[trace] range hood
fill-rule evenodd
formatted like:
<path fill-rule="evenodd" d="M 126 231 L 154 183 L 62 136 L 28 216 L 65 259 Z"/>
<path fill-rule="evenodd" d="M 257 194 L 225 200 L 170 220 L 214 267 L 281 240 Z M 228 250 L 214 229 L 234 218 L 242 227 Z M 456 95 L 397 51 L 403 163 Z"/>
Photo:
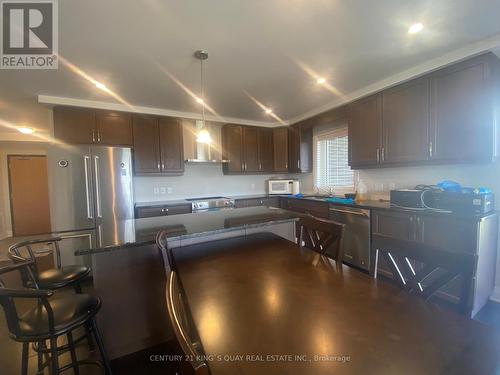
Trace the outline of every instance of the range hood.
<path fill-rule="evenodd" d="M 203 163 L 207 164 L 226 163 L 230 160 L 222 160 L 221 135 L 221 131 L 222 125 L 220 124 L 206 121 L 204 125 L 202 121 L 196 120 L 183 120 L 184 149 L 185 162 L 190 163 Z M 212 141 L 211 143 L 205 143 L 197 142 L 197 135 L 202 128 L 208 132 Z"/>

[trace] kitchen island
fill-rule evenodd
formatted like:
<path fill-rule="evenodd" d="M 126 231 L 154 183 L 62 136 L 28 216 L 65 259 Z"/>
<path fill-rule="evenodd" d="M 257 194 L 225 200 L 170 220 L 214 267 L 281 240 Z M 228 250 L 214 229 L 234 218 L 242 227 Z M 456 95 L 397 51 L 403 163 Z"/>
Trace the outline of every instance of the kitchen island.
<path fill-rule="evenodd" d="M 262 232 L 271 232 L 283 238 L 293 241 L 295 237 L 295 222 L 298 218 L 297 214 L 286 210 L 261 207 L 238 209 L 159 217 L 120 221 L 112 234 L 104 234 L 108 237 L 115 236 L 115 246 L 77 250 L 75 254 L 89 262 L 92 269 L 92 282 L 87 287 L 88 292 L 95 294 L 102 299 L 102 307 L 97 317 L 110 358 L 115 359 L 145 349 L 157 346 L 173 338 L 165 302 L 166 272 L 161 254 L 155 243 L 156 234 L 163 229 L 167 231 L 168 245 L 173 248 L 181 248 L 189 245 L 234 237 L 240 237 Z"/>

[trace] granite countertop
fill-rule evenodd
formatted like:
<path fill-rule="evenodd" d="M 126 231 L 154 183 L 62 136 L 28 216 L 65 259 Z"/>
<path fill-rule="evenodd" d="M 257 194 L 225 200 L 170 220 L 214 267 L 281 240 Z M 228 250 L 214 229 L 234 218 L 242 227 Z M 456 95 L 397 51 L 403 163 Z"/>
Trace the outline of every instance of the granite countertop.
<path fill-rule="evenodd" d="M 130 247 L 154 244 L 158 232 L 166 229 L 169 240 L 184 240 L 197 237 L 257 227 L 294 221 L 298 219 L 300 215 L 290 211 L 260 206 L 254 207 L 226 210 L 202 212 L 198 213 L 135 219 L 124 220 L 118 223 L 119 231 L 123 240 L 118 240 L 117 244 L 101 248 L 81 249 L 75 252 L 76 255 L 84 255 Z"/>

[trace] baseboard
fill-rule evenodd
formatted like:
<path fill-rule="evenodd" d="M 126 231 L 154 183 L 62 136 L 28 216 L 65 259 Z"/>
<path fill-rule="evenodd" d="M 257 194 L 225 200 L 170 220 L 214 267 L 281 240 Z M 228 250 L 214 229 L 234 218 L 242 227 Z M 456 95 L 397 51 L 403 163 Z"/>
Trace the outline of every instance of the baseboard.
<path fill-rule="evenodd" d="M 497 285 L 494 290 L 491 296 L 490 295 L 490 300 L 500 303 L 500 286 L 498 285 Z"/>

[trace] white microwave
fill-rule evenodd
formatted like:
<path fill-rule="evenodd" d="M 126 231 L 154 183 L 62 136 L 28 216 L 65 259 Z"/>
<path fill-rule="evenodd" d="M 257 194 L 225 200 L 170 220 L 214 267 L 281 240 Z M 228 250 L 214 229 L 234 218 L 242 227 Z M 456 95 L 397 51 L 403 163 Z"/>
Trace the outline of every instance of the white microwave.
<path fill-rule="evenodd" d="M 295 180 L 289 180 L 291 179 L 286 180 L 282 179 L 278 180 L 274 180 L 270 179 L 268 182 L 268 194 L 296 194 L 300 193 L 300 186 L 299 181 Z"/>

